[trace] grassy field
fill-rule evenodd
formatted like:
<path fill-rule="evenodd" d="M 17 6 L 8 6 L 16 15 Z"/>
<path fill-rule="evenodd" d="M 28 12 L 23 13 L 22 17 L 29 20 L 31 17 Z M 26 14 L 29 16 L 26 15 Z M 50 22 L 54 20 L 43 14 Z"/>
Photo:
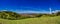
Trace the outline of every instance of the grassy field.
<path fill-rule="evenodd" d="M 19 20 L 10 20 L 0 19 L 0 23 L 5 24 L 60 24 L 60 16 L 55 16 L 57 17 L 45 17 L 35 18 L 31 18 Z"/>

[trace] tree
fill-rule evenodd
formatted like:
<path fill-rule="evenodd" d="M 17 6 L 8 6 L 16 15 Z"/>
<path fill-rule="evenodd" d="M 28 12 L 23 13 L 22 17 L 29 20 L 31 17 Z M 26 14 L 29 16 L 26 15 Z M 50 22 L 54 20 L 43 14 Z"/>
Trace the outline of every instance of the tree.
<path fill-rule="evenodd" d="M 43 16 L 43 14 L 39 14 L 35 17 L 39 17 Z"/>
<path fill-rule="evenodd" d="M 60 16 L 60 11 L 55 14 L 58 16 Z"/>

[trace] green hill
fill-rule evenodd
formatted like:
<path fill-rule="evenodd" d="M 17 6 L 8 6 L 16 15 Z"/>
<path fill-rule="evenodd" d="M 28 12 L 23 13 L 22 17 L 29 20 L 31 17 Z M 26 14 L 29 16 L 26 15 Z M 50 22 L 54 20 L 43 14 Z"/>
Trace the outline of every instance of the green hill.
<path fill-rule="evenodd" d="M 42 15 L 38 15 L 38 16 L 38 17 L 37 17 L 33 18 L 29 18 L 23 19 L 21 19 L 25 17 L 20 16 L 20 14 L 14 12 L 8 11 L 1 11 L 0 14 L 0 24 L 60 24 L 60 16 L 50 15 L 46 15 L 44 14 L 43 16 Z M 42 16 L 42 17 L 40 17 L 39 16 L 41 16 Z M 50 17 L 51 16 L 53 17 Z"/>
<path fill-rule="evenodd" d="M 5 19 L 11 20 L 15 20 L 19 19 L 20 16 L 21 15 L 15 12 L 9 11 L 1 11 L 0 14 L 0 18 Z"/>
<path fill-rule="evenodd" d="M 47 17 L 35 18 L 31 18 L 19 20 L 10 20 L 0 19 L 0 23 L 7 24 L 60 24 L 60 16 L 55 16 L 57 17 Z"/>

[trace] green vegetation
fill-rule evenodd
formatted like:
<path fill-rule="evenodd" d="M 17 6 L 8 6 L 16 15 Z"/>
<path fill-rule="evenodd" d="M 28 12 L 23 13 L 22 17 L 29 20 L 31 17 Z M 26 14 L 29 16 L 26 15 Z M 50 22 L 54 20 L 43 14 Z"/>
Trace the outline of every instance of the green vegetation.
<path fill-rule="evenodd" d="M 45 17 L 35 18 L 31 18 L 18 20 L 10 20 L 0 19 L 0 23 L 7 24 L 60 24 L 60 16 L 55 16 L 57 17 Z"/>
<path fill-rule="evenodd" d="M 5 19 L 14 20 L 19 19 L 20 15 L 14 12 L 8 11 L 3 11 L 1 12 L 0 13 L 0 18 Z"/>
<path fill-rule="evenodd" d="M 3 24 L 60 24 L 60 12 L 59 12 L 52 14 L 39 14 L 32 16 L 22 16 L 19 14 L 15 12 L 7 11 L 1 11 L 0 14 L 0 24 L 2 23 Z"/>
<path fill-rule="evenodd" d="M 55 14 L 58 16 L 60 15 L 60 11 Z"/>

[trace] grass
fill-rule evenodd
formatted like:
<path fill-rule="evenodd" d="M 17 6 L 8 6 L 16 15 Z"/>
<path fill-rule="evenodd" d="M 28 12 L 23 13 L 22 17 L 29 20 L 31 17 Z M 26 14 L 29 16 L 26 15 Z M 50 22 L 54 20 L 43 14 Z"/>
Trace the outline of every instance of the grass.
<path fill-rule="evenodd" d="M 54 17 L 45 17 L 35 18 L 31 18 L 19 20 L 10 20 L 0 19 L 0 23 L 7 24 L 60 24 L 60 16 L 56 16 Z"/>

